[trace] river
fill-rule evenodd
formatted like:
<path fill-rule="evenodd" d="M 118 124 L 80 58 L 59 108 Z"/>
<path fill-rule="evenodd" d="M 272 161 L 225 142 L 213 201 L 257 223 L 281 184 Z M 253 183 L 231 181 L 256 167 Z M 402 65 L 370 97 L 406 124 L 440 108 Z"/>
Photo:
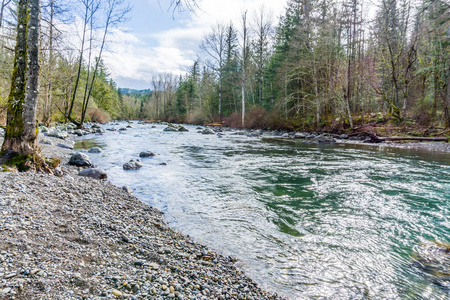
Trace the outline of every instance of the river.
<path fill-rule="evenodd" d="M 87 149 L 99 145 L 104 151 L 99 154 L 89 154 L 94 163 L 107 172 L 111 182 L 117 186 L 129 185 L 139 199 L 163 211 L 167 222 L 174 228 L 226 255 L 237 257 L 241 268 L 263 287 L 292 299 L 319 298 L 344 299 L 448 299 L 450 295 L 450 261 L 444 259 L 440 274 L 417 266 L 416 259 L 426 245 L 450 242 L 450 155 L 445 153 L 429 153 L 403 149 L 370 147 L 362 145 L 316 145 L 294 140 L 282 140 L 270 138 L 251 138 L 227 133 L 222 137 L 198 134 L 195 126 L 187 126 L 189 132 L 163 132 L 164 125 L 145 125 L 134 122 L 133 128 L 78 139 L 75 147 Z M 139 152 L 149 150 L 159 155 L 142 159 L 143 168 L 136 171 L 124 171 L 122 165 L 129 160 L 139 158 Z M 104 126 L 119 128 L 128 124 Z"/>

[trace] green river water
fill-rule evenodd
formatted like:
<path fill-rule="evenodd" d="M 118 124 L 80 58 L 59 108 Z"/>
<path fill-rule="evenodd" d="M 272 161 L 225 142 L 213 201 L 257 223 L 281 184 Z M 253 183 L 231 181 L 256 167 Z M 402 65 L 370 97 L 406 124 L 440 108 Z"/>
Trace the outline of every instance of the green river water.
<path fill-rule="evenodd" d="M 170 133 L 161 131 L 164 127 L 135 124 L 126 133 L 112 132 L 78 141 L 77 148 L 88 148 L 98 144 L 105 150 L 100 154 L 90 154 L 92 160 L 107 172 L 112 183 L 132 187 L 137 197 L 164 212 L 167 220 L 174 228 L 226 255 L 237 257 L 241 268 L 265 288 L 293 299 L 450 299 L 450 255 L 438 243 L 450 243 L 450 154 L 353 145 L 315 145 L 292 140 L 286 141 L 270 138 L 250 138 L 227 134 L 222 138 L 197 133 L 195 127 L 190 126 L 187 133 Z M 124 171 L 121 164 L 138 157 L 139 153 L 147 149 L 159 154 L 155 157 L 142 160 L 143 168 L 137 171 Z"/>

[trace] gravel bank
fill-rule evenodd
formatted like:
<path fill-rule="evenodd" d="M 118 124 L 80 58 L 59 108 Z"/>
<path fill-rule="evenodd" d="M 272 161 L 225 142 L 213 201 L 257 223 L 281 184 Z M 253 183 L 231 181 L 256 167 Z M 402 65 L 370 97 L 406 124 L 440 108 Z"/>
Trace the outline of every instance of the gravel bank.
<path fill-rule="evenodd" d="M 143 203 L 133 196 L 107 182 L 76 176 L 78 170 L 65 164 L 72 150 L 40 144 L 44 155 L 63 158 L 62 168 L 67 176 L 59 177 L 42 174 L 0 172 L 0 299 L 110 299 L 115 298 L 138 299 L 282 299 L 276 295 L 265 292 L 235 267 L 233 259 L 216 253 L 169 228 L 164 221 L 161 213 Z"/>

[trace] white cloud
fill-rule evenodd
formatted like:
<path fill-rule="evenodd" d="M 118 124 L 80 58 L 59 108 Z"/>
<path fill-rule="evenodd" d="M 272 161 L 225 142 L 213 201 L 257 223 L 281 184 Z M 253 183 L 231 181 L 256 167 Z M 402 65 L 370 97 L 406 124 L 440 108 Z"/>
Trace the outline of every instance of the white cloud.
<path fill-rule="evenodd" d="M 198 0 L 199 9 L 180 21 L 173 21 L 173 28 L 158 32 L 150 32 L 143 37 L 133 33 L 132 28 L 127 31 L 123 30 L 116 30 L 110 38 L 113 42 L 105 53 L 104 59 L 110 70 L 114 79 L 120 87 L 148 88 L 151 75 L 168 72 L 178 74 L 186 72 L 196 58 L 196 53 L 203 37 L 218 23 L 227 23 L 231 20 L 237 29 L 241 27 L 241 15 L 246 10 L 251 14 L 263 5 L 277 17 L 284 11 L 286 0 L 278 1 L 250 0 Z"/>

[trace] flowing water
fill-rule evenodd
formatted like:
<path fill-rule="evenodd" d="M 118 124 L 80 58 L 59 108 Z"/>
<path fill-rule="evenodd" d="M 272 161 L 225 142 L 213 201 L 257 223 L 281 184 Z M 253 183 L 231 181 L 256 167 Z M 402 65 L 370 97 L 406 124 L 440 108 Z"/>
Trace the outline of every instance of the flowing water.
<path fill-rule="evenodd" d="M 90 154 L 91 159 L 108 173 L 109 180 L 118 186 L 127 185 L 133 188 L 135 195 L 143 201 L 163 211 L 168 222 L 176 229 L 221 252 L 238 258 L 242 269 L 265 288 L 293 299 L 318 298 L 341 299 L 450 299 L 450 261 L 445 256 L 437 259 L 442 265 L 426 266 L 432 259 L 422 255 L 440 255 L 441 251 L 423 251 L 427 246 L 450 242 L 450 154 L 435 154 L 415 152 L 410 150 L 348 145 L 315 145 L 294 141 L 252 138 L 227 134 L 222 138 L 197 133 L 195 127 L 188 126 L 190 133 L 162 132 L 165 126 L 135 125 L 132 129 L 78 140 L 77 147 L 89 149 L 93 145 L 100 145 L 104 151 L 100 154 Z M 154 157 L 142 159 L 143 168 L 137 171 L 124 171 L 121 166 L 129 160 L 138 158 L 139 152 L 149 150 L 159 154 Z"/>

